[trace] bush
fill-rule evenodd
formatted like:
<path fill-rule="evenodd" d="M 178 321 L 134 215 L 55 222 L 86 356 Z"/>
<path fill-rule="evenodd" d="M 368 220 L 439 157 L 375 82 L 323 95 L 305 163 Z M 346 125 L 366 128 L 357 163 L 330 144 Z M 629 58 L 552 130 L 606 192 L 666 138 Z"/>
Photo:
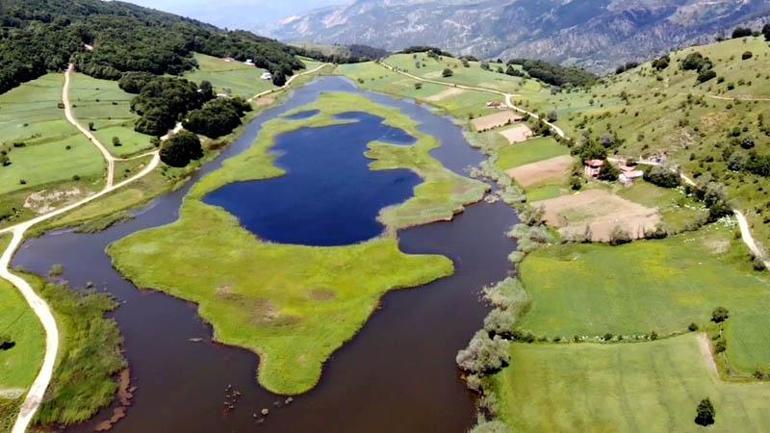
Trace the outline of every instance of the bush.
<path fill-rule="evenodd" d="M 696 417 L 694 421 L 697 424 L 701 426 L 709 426 L 715 424 L 715 410 L 713 405 L 707 397 L 698 404 L 697 409 Z"/>
<path fill-rule="evenodd" d="M 456 359 L 458 366 L 463 370 L 467 372 L 482 374 L 486 375 L 497 372 L 508 365 L 510 361 L 510 356 L 508 352 L 509 343 L 498 336 L 491 338 L 486 331 L 481 330 L 476 333 L 470 342 L 467 348 L 458 352 Z"/>
<path fill-rule="evenodd" d="M 716 72 L 712 69 L 704 69 L 698 73 L 697 80 L 699 83 L 703 83 L 711 80 L 717 77 L 717 76 Z"/>
<path fill-rule="evenodd" d="M 753 57 L 753 53 L 751 51 L 747 51 L 742 54 L 742 59 L 745 60 L 751 59 Z"/>
<path fill-rule="evenodd" d="M 453 76 L 453 72 L 451 69 L 447 68 L 445 68 L 442 72 L 442 77 L 447 78 L 448 78 Z"/>
<path fill-rule="evenodd" d="M 725 308 L 720 306 L 715 309 L 712 313 L 712 319 L 711 317 L 712 322 L 719 324 L 724 322 L 725 321 L 729 318 L 729 311 Z"/>
<path fill-rule="evenodd" d="M 112 139 L 112 145 L 116 147 L 118 147 L 122 146 L 122 144 L 119 137 L 115 136 L 113 136 Z"/>
<path fill-rule="evenodd" d="M 417 90 L 423 89 L 421 88 L 423 87 L 421 82 L 415 82 L 414 84 L 414 88 Z"/>
<path fill-rule="evenodd" d="M 160 152 L 160 158 L 166 164 L 172 167 L 185 167 L 193 160 L 197 160 L 203 157 L 203 150 L 198 136 L 188 131 L 180 131 L 179 133 L 162 144 Z"/>

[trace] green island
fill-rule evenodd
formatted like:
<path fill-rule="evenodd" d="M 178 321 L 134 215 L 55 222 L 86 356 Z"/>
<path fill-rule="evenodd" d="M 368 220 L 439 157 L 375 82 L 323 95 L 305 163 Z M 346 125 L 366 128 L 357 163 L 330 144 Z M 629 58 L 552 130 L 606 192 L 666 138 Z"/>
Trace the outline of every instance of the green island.
<path fill-rule="evenodd" d="M 112 245 L 109 249 L 115 266 L 138 286 L 157 289 L 198 304 L 200 315 L 213 325 L 216 341 L 252 349 L 260 355 L 259 380 L 267 389 L 284 394 L 298 394 L 310 389 L 319 381 L 323 362 L 345 342 L 352 338 L 373 312 L 383 294 L 390 290 L 418 286 L 451 274 L 454 266 L 445 257 L 407 255 L 399 251 L 395 230 L 415 224 L 450 218 L 466 204 L 480 200 L 487 188 L 483 183 L 452 174 L 428 153 L 438 145 L 435 139 L 420 132 L 414 122 L 396 110 L 380 106 L 363 97 L 343 93 L 321 94 L 318 101 L 297 111 L 320 110 L 319 114 L 304 123 L 279 118 L 266 123 L 252 146 L 197 183 L 184 201 L 178 221 L 168 226 L 139 232 Z M 274 165 L 275 156 L 270 150 L 277 135 L 299 128 L 320 127 L 340 122 L 334 115 L 352 111 L 364 111 L 383 117 L 388 125 L 402 129 L 418 139 L 414 145 L 403 147 L 371 142 L 367 156 L 373 159 L 372 169 L 405 168 L 413 170 L 425 180 L 414 191 L 414 198 L 382 212 L 381 218 L 388 228 L 388 234 L 360 244 L 340 247 L 311 247 L 263 242 L 240 226 L 237 220 L 223 209 L 204 204 L 201 199 L 208 193 L 232 182 L 270 178 L 287 174 Z M 213 262 L 220 263 L 215 269 L 206 265 Z"/>

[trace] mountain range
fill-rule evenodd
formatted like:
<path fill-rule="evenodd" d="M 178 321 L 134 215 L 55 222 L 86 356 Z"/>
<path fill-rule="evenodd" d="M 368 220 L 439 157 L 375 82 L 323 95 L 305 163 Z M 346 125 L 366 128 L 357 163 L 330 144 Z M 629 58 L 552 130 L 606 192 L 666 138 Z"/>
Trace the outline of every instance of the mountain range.
<path fill-rule="evenodd" d="M 766 0 L 358 0 L 349 5 L 317 9 L 301 16 L 293 16 L 279 22 L 272 30 L 272 36 L 289 42 L 310 41 L 318 43 L 365 44 L 397 51 L 412 45 L 431 45 L 460 54 L 491 58 L 529 57 L 583 66 L 596 71 L 605 71 L 625 62 L 642 60 L 679 47 L 707 41 L 740 25 L 758 25 L 770 20 L 770 1 Z"/>

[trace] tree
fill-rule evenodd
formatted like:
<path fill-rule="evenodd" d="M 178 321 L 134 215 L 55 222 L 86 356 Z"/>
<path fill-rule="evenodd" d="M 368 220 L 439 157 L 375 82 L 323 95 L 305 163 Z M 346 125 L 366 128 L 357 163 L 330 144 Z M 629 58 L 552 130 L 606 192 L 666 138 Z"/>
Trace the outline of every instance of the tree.
<path fill-rule="evenodd" d="M 735 28 L 732 34 L 732 39 L 747 37 L 752 36 L 753 32 L 751 28 L 743 27 L 738 27 L 736 28 Z"/>
<path fill-rule="evenodd" d="M 200 109 L 191 111 L 183 123 L 184 128 L 197 134 L 205 135 L 211 138 L 216 138 L 231 132 L 241 124 L 241 118 L 246 111 L 251 111 L 251 105 L 241 97 L 234 98 L 219 98 L 208 102 Z"/>
<path fill-rule="evenodd" d="M 547 121 L 551 123 L 556 122 L 558 119 L 558 113 L 554 110 L 555 111 L 550 111 L 547 115 Z"/>
<path fill-rule="evenodd" d="M 665 188 L 677 188 L 680 184 L 680 177 L 679 173 L 667 167 L 661 166 L 649 166 L 644 172 L 644 180 L 658 186 Z"/>
<path fill-rule="evenodd" d="M 703 83 L 711 80 L 717 77 L 717 76 L 716 72 L 712 69 L 703 69 L 698 73 L 697 80 L 699 83 Z"/>
<path fill-rule="evenodd" d="M 188 131 L 180 131 L 180 132 L 162 144 L 160 152 L 160 158 L 166 164 L 172 167 L 185 167 L 193 160 L 197 160 L 203 157 L 203 150 L 198 136 Z"/>
<path fill-rule="evenodd" d="M 122 146 L 122 144 L 119 137 L 115 136 L 112 137 L 112 142 L 113 146 L 118 147 Z"/>
<path fill-rule="evenodd" d="M 508 365 L 510 361 L 510 356 L 508 350 L 508 342 L 497 336 L 490 338 L 489 334 L 484 330 L 480 330 L 474 335 L 467 348 L 458 352 L 456 359 L 458 366 L 466 372 L 486 374 L 497 372 Z"/>
<path fill-rule="evenodd" d="M 420 82 L 416 82 L 414 83 L 414 87 L 417 91 L 418 90 L 422 89 L 422 83 Z"/>
<path fill-rule="evenodd" d="M 697 408 L 696 417 L 694 421 L 697 424 L 704 427 L 712 425 L 715 423 L 715 409 L 709 398 L 705 398 L 698 404 Z"/>
<path fill-rule="evenodd" d="M 752 58 L 753 57 L 753 53 L 750 51 L 745 51 L 742 55 L 742 60 L 747 60 Z"/>
<path fill-rule="evenodd" d="M 95 131 L 95 126 L 94 122 L 89 122 L 88 125 L 88 129 L 91 131 Z"/>
<path fill-rule="evenodd" d="M 712 322 L 719 324 L 724 322 L 725 321 L 729 318 L 729 311 L 725 308 L 720 306 L 715 309 L 712 313 Z"/>
<path fill-rule="evenodd" d="M 447 78 L 448 78 L 453 76 L 453 72 L 451 69 L 447 68 L 445 68 L 442 72 L 442 77 Z"/>

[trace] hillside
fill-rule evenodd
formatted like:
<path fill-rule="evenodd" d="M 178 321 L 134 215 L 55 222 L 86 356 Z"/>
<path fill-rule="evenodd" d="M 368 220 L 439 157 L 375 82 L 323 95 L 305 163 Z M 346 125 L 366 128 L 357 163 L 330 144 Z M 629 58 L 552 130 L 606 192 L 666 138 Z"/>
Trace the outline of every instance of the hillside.
<path fill-rule="evenodd" d="M 649 62 L 619 75 L 614 75 L 588 90 L 563 92 L 549 98 L 521 96 L 521 104 L 542 112 L 555 111 L 559 119 L 558 123 L 573 137 L 580 137 L 578 144 L 590 141 L 602 144 L 612 154 L 637 158 L 665 154 L 669 164 L 680 167 L 688 175 L 700 183 L 715 182 L 723 186 L 735 206 L 747 213 L 754 232 L 764 245 L 770 245 L 770 173 L 768 161 L 770 157 L 770 133 L 766 121 L 770 113 L 770 75 L 764 73 L 770 65 L 770 48 L 763 37 L 749 37 L 689 48 L 670 54 L 667 61 Z M 683 69 L 693 60 L 702 57 L 703 71 L 712 70 L 714 74 Z M 698 79 L 699 75 L 704 79 L 711 78 L 701 84 Z"/>
<path fill-rule="evenodd" d="M 710 40 L 721 31 L 745 23 L 755 23 L 770 16 L 770 5 L 764 0 L 638 0 L 630 1 L 608 0 L 546 0 L 542 1 L 516 0 L 359 0 L 349 6 L 319 9 L 304 16 L 287 18 L 272 33 L 281 40 L 333 43 L 362 43 L 397 50 L 413 45 L 434 45 L 455 52 L 483 57 L 524 57 L 579 64 L 598 71 L 607 71 L 624 62 L 644 59 L 672 49 Z"/>
<path fill-rule="evenodd" d="M 3 60 L 0 70 L 0 93 L 50 72 L 63 70 L 70 61 L 74 61 L 79 70 L 97 78 L 118 79 L 125 71 L 142 71 L 157 74 L 179 74 L 196 66 L 193 51 L 219 57 L 231 57 L 241 61 L 252 59 L 256 66 L 271 70 L 277 84 L 304 65 L 295 57 L 294 49 L 275 41 L 246 32 L 228 32 L 207 24 L 165 13 L 120 2 L 105 2 L 97 0 L 0 0 L 0 15 L 3 25 L 0 35 L 0 56 Z"/>

